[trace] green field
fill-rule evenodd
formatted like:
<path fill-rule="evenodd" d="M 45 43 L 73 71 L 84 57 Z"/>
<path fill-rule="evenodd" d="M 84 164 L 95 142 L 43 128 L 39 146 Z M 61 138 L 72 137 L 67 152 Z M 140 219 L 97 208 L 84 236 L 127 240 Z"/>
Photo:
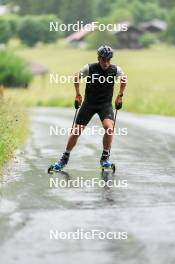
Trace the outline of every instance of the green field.
<path fill-rule="evenodd" d="M 147 50 L 121 50 L 117 51 L 112 62 L 120 65 L 128 77 L 128 83 L 126 92 L 124 98 L 124 105 L 123 110 L 132 112 L 157 114 L 166 115 L 175 115 L 175 91 L 174 87 L 175 79 L 174 69 L 175 53 L 175 48 L 167 46 L 155 46 Z M 45 45 L 40 45 L 34 48 L 25 48 L 15 49 L 15 53 L 30 61 L 42 64 L 48 68 L 50 73 L 57 73 L 60 75 L 72 75 L 80 69 L 84 64 L 89 63 L 96 62 L 96 52 L 79 49 L 75 49 L 67 48 L 58 44 Z M 49 84 L 49 75 L 48 73 L 44 84 L 41 77 L 36 77 L 31 85 L 29 89 L 6 89 L 6 95 L 21 101 L 28 106 L 73 106 L 74 92 L 73 84 Z M 84 91 L 84 85 L 82 85 L 82 95 Z M 115 92 L 116 94 L 118 89 L 116 86 Z"/>

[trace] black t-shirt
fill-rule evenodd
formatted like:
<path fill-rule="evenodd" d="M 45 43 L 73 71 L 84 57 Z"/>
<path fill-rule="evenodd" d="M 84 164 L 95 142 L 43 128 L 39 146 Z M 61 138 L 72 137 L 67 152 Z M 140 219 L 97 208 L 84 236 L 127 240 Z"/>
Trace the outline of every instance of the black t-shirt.
<path fill-rule="evenodd" d="M 88 64 L 83 67 L 80 71 L 80 76 L 86 77 L 86 82 L 85 97 L 84 99 L 86 103 L 93 105 L 111 104 L 112 102 L 113 92 L 115 83 L 117 79 L 117 77 L 124 75 L 124 74 L 120 68 L 116 65 L 110 64 L 110 65 L 106 71 L 101 68 L 99 63 L 94 63 L 92 64 Z"/>

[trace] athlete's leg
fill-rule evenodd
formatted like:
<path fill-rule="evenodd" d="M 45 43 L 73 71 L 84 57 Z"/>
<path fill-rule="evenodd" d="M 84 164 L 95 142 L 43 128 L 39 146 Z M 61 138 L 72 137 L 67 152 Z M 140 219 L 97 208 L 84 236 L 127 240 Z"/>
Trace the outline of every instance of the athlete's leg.
<path fill-rule="evenodd" d="M 79 111 L 76 119 L 76 123 L 74 128 L 71 132 L 71 135 L 69 137 L 66 148 L 66 153 L 69 154 L 76 144 L 79 137 L 83 131 L 87 124 L 88 124 L 92 117 L 95 113 L 95 112 L 94 108 L 91 107 L 86 103 L 84 101 Z"/>
<path fill-rule="evenodd" d="M 67 145 L 66 148 L 66 152 L 70 152 L 74 147 L 76 144 L 79 137 L 83 131 L 85 127 L 85 125 L 82 125 L 76 124 L 71 133 L 68 139 Z"/>
<path fill-rule="evenodd" d="M 113 134 L 113 120 L 109 119 L 104 119 L 102 122 L 103 128 L 105 129 L 105 133 L 103 137 L 103 149 L 106 150 L 110 150 L 112 144 Z"/>
<path fill-rule="evenodd" d="M 88 124 L 95 112 L 93 108 L 88 105 L 88 104 L 84 102 L 81 107 L 78 113 L 76 120 L 76 124 L 73 130 L 72 131 L 67 143 L 66 150 L 68 152 L 70 152 L 76 144 L 79 137 L 83 131 L 86 125 Z"/>
<path fill-rule="evenodd" d="M 110 150 L 112 142 L 113 136 L 113 129 L 114 115 L 112 107 L 112 105 L 108 105 L 100 108 L 98 112 L 100 118 L 104 129 L 105 129 L 105 133 L 103 137 L 103 149 L 106 150 Z"/>
<path fill-rule="evenodd" d="M 66 149 L 62 156 L 58 162 L 57 167 L 58 169 L 62 169 L 66 164 L 67 166 L 67 164 L 69 160 L 71 150 L 73 149 L 77 142 L 78 138 L 81 134 L 82 131 L 84 130 L 85 126 L 81 125 L 75 124 L 74 128 L 73 128 L 69 137 L 68 140 L 67 144 Z"/>
<path fill-rule="evenodd" d="M 107 105 L 109 106 L 104 106 L 99 109 L 98 113 L 102 123 L 104 130 L 105 128 L 105 133 L 103 137 L 103 150 L 100 162 L 102 166 L 103 162 L 107 162 L 109 160 L 110 152 L 113 136 L 113 129 L 114 115 L 112 107 L 112 105 Z"/>

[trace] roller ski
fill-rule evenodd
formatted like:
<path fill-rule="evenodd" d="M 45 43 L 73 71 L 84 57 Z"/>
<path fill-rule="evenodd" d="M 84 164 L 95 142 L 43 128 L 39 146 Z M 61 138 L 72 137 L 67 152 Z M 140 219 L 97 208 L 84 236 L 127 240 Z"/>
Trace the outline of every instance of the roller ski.
<path fill-rule="evenodd" d="M 102 173 L 105 172 L 113 173 L 114 175 L 115 171 L 115 164 L 109 161 L 109 153 L 108 153 L 104 151 L 103 152 L 103 153 L 100 161 Z"/>
<path fill-rule="evenodd" d="M 115 164 L 110 162 L 105 162 L 107 163 L 103 163 L 103 165 L 101 165 L 102 172 L 112 172 L 114 175 L 115 171 Z"/>
<path fill-rule="evenodd" d="M 63 170 L 63 169 L 67 164 L 69 160 L 69 154 L 65 153 L 64 152 L 59 162 L 52 164 L 48 169 L 48 174 L 54 173 L 55 172 L 59 172 Z"/>

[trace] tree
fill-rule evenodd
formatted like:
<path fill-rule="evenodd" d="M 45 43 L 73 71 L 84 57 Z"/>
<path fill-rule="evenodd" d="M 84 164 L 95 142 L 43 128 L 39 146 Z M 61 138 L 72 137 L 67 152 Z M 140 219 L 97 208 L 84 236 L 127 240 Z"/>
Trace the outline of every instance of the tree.
<path fill-rule="evenodd" d="M 0 0 L 0 5 L 4 5 L 9 3 L 9 0 Z"/>
<path fill-rule="evenodd" d="M 4 16 L 3 15 L 3 19 L 7 21 L 9 24 L 10 25 L 11 37 L 16 36 L 18 24 L 19 22 L 19 16 L 18 16 L 14 14 L 8 14 Z"/>
<path fill-rule="evenodd" d="M 170 43 L 175 44 L 175 25 L 174 27 L 175 23 L 175 8 L 173 8 L 168 19 L 168 21 L 166 33 L 167 39 Z"/>
<path fill-rule="evenodd" d="M 167 13 L 165 9 L 161 8 L 158 4 L 153 2 L 154 3 L 149 2 L 143 3 L 137 0 L 135 0 L 131 6 L 130 9 L 132 12 L 134 17 L 135 23 L 143 22 L 145 21 L 149 21 L 156 18 L 161 19 L 165 19 Z"/>
<path fill-rule="evenodd" d="M 43 42 L 44 43 L 48 43 L 55 42 L 61 34 L 62 33 L 56 32 L 50 32 L 49 27 L 50 20 L 51 21 L 61 23 L 61 21 L 54 15 L 42 15 L 37 17 L 40 24 L 40 28 L 39 41 Z"/>
<path fill-rule="evenodd" d="M 98 0 L 97 2 L 96 0 L 95 8 L 96 10 L 95 15 L 98 17 L 103 17 L 109 15 L 109 14 L 111 11 L 112 5 L 115 4 L 113 3 L 117 1 L 113 0 L 110 0 L 106 1 L 102 0 Z"/>
<path fill-rule="evenodd" d="M 33 46 L 40 40 L 41 29 L 41 25 L 36 17 L 29 16 L 25 16 L 25 17 L 21 19 L 19 24 L 18 31 L 18 37 L 27 45 L 32 47 Z"/>
<path fill-rule="evenodd" d="M 1 31 L 0 36 L 0 43 L 7 43 L 10 38 L 12 35 L 11 28 L 10 24 L 8 20 L 4 19 L 4 17 L 0 17 L 0 33 Z"/>
<path fill-rule="evenodd" d="M 55 15 L 45 15 L 37 16 L 32 15 L 28 16 L 24 16 L 23 18 L 21 18 L 18 29 L 18 37 L 27 45 L 33 47 L 31 46 L 35 46 L 36 43 L 40 41 L 46 43 L 48 43 L 56 41 L 59 36 L 59 33 L 57 32 L 50 32 L 49 29 L 49 22 L 52 21 L 59 21 Z"/>
<path fill-rule="evenodd" d="M 37 14 L 58 14 L 61 3 L 62 0 L 51 0 L 47 1 L 39 0 L 11 0 L 11 1 L 9 0 L 13 6 L 19 6 L 19 13 L 20 15 Z"/>
<path fill-rule="evenodd" d="M 118 23 L 124 21 L 128 21 L 132 22 L 133 20 L 133 16 L 130 10 L 122 8 L 118 8 L 111 12 L 110 16 L 108 16 L 109 22 L 110 23 Z"/>
<path fill-rule="evenodd" d="M 160 4 L 160 6 L 165 8 L 170 9 L 174 7 L 175 7 L 175 3 L 174 0 L 167 0 L 169 1 L 165 0 L 158 0 L 158 1 Z"/>
<path fill-rule="evenodd" d="M 92 22 L 93 16 L 93 2 L 91 1 L 76 0 L 72 1 L 68 1 L 62 0 L 62 3 L 59 12 L 58 16 L 60 17 L 62 21 L 66 24 L 76 23 L 78 21 L 83 21 L 84 24 L 91 22 Z"/>

